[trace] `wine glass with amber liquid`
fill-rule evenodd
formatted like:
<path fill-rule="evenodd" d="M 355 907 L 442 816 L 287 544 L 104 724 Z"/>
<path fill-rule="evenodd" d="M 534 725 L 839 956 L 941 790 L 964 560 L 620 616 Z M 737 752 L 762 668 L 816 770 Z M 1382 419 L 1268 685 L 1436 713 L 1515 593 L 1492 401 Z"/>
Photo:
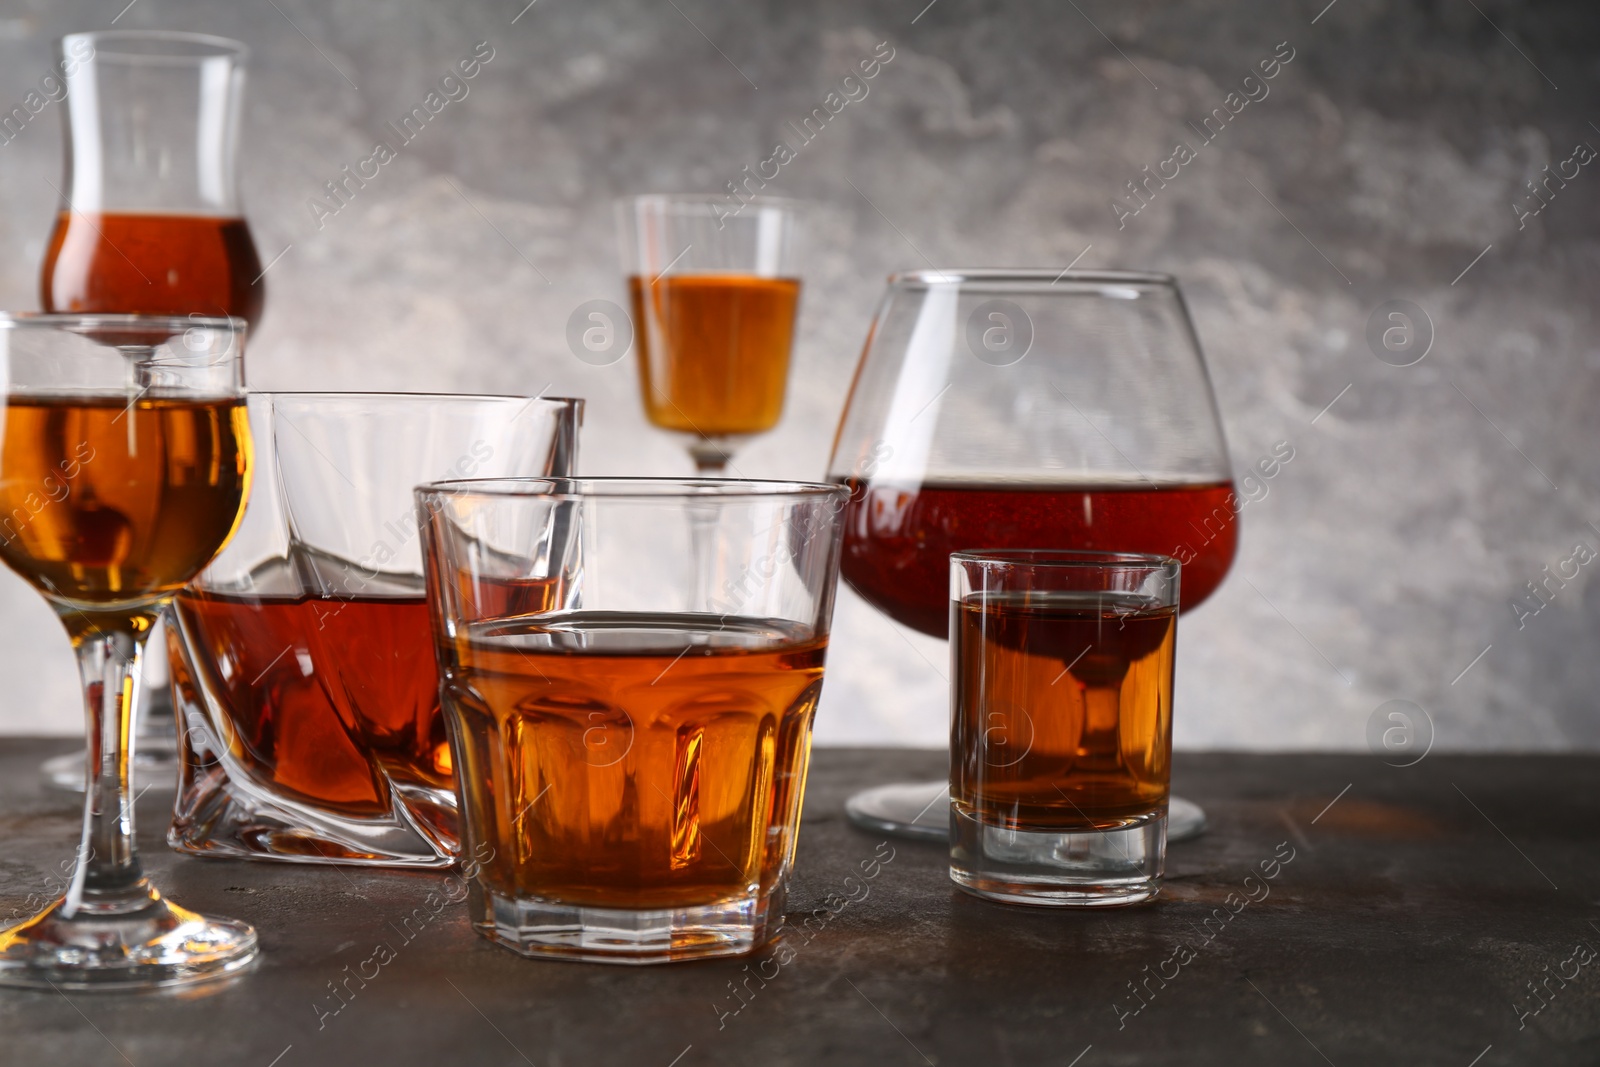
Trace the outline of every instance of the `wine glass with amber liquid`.
<path fill-rule="evenodd" d="M 56 45 L 68 92 L 65 108 L 65 170 L 54 227 L 40 274 L 41 303 L 45 311 L 240 318 L 258 325 L 264 298 L 261 262 L 240 204 L 236 164 L 247 49 L 237 41 L 191 33 L 156 31 L 108 31 L 67 35 Z M 152 661 L 150 698 L 139 722 L 138 778 L 170 787 L 177 775 L 176 732 L 163 664 Z M 45 774 L 60 787 L 81 789 L 82 756 L 73 752 L 45 763 Z"/>
<path fill-rule="evenodd" d="M 701 474 L 718 475 L 724 472 L 735 449 L 747 438 L 772 430 L 782 415 L 801 285 L 795 269 L 799 206 L 794 202 L 768 198 L 729 199 L 715 196 L 645 195 L 617 202 L 623 266 L 628 282 L 642 396 L 647 417 L 654 426 L 686 435 L 691 456 Z"/>
<path fill-rule="evenodd" d="M 1178 286 L 1166 275 L 1123 272 L 929 270 L 893 276 L 874 319 L 836 439 L 828 477 L 850 487 L 840 574 L 857 593 L 895 621 L 931 636 L 947 637 L 952 619 L 950 556 L 956 552 L 1027 549 L 1160 554 L 1180 561 L 1183 618 L 1216 590 L 1231 566 L 1238 538 L 1237 507 L 1227 449 L 1205 362 Z M 943 782 L 891 784 L 855 795 L 846 808 L 854 823 L 884 832 L 943 840 L 949 832 L 949 802 Z M 1106 744 L 1086 745 L 1067 762 L 1115 778 L 1122 760 L 1114 721 L 1108 730 L 1085 730 Z M 1082 662 L 1060 662 L 1059 684 L 1074 684 L 1120 661 L 1111 649 L 1084 648 Z M 1193 803 L 1173 798 L 1167 827 L 1172 840 L 1202 832 L 1205 816 Z"/>
<path fill-rule="evenodd" d="M 6 387 L 4 424 L 0 432 L 0 561 L 31 584 L 55 610 L 76 652 L 86 707 L 88 754 L 82 837 L 72 878 L 64 896 L 34 917 L 0 931 L 0 984 L 56 989 L 145 988 L 217 978 L 242 968 L 256 954 L 256 932 L 243 922 L 209 919 L 166 901 L 142 873 L 134 837 L 134 798 L 130 788 L 130 719 L 141 696 L 142 658 L 151 629 L 170 598 L 208 564 L 237 528 L 251 480 L 251 443 L 243 393 L 242 320 L 43 314 L 0 317 L 0 370 Z"/>

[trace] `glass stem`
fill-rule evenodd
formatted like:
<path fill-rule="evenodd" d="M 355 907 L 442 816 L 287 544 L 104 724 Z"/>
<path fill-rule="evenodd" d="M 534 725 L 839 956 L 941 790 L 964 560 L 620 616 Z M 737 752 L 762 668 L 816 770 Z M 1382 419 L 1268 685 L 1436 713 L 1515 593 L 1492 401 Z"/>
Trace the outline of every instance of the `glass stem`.
<path fill-rule="evenodd" d="M 1120 737 L 1120 688 L 1090 685 L 1084 690 L 1085 720 L 1080 741 L 1078 765 L 1084 769 L 1105 771 L 1117 769 L 1121 764 Z"/>
<path fill-rule="evenodd" d="M 692 553 L 694 557 L 696 611 L 731 610 L 720 606 L 722 600 L 737 596 L 731 589 L 724 598 L 718 595 L 717 579 L 720 574 L 715 512 L 691 509 L 689 516 Z M 700 477 L 717 478 L 725 475 L 731 451 L 731 442 L 725 438 L 700 437 L 690 443 L 689 450 Z"/>
<path fill-rule="evenodd" d="M 134 835 L 134 798 L 130 794 L 130 775 L 134 746 L 131 725 L 135 702 L 140 698 L 141 659 L 154 614 L 97 625 L 78 618 L 68 618 L 85 696 L 87 752 L 86 789 L 82 837 L 75 872 L 61 911 L 66 919 L 78 914 L 115 914 L 148 905 L 153 895 L 139 862 Z"/>
<path fill-rule="evenodd" d="M 736 601 L 737 592 L 731 589 L 720 597 L 716 582 L 720 572 L 718 553 L 717 516 L 713 510 L 695 508 L 691 503 L 688 514 L 690 545 L 693 558 L 695 603 L 692 610 L 710 612 L 724 612 L 736 610 L 739 604 L 724 601 Z"/>
<path fill-rule="evenodd" d="M 691 442 L 688 449 L 696 466 L 697 473 L 704 477 L 722 477 L 726 472 L 728 462 L 731 457 L 732 442 L 725 438 L 698 438 Z"/>

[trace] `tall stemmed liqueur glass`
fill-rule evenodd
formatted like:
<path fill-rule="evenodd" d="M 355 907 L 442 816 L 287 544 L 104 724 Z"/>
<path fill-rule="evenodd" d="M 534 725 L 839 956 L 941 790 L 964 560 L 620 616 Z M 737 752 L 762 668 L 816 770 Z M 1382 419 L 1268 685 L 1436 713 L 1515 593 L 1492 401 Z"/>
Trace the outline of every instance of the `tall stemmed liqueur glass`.
<path fill-rule="evenodd" d="M 772 430 L 782 414 L 800 291 L 797 262 L 800 204 L 761 196 L 742 202 L 715 195 L 644 195 L 616 202 L 624 274 L 628 280 L 643 401 L 649 421 L 657 427 L 689 435 L 689 451 L 701 474 L 720 474 L 743 439 Z"/>
<path fill-rule="evenodd" d="M 264 297 L 261 262 L 242 211 L 236 163 L 247 49 L 237 41 L 197 34 L 159 31 L 108 31 L 67 35 L 57 45 L 66 80 L 64 183 L 58 187 L 61 202 L 40 277 L 42 307 L 49 312 L 73 311 L 167 315 L 237 316 L 258 325 Z"/>
<path fill-rule="evenodd" d="M 1134 272 L 932 270 L 893 275 L 875 316 L 836 439 L 828 477 L 851 487 L 840 572 L 853 589 L 889 617 L 928 635 L 947 637 L 950 616 L 949 555 L 982 549 L 1063 549 L 1166 554 L 1182 562 L 1182 617 L 1212 594 L 1230 568 L 1238 538 L 1229 458 L 1204 359 L 1178 287 L 1170 276 Z M 857 794 L 846 807 L 853 822 L 881 831 L 942 840 L 948 835 L 949 807 L 944 783 L 895 784 Z M 1205 817 L 1195 805 L 1174 798 L 1168 822 L 1171 840 L 1200 833 Z"/>
<path fill-rule="evenodd" d="M 146 987 L 217 977 L 244 966 L 256 952 L 256 932 L 243 922 L 206 918 L 167 902 L 143 875 L 137 855 L 129 771 L 134 746 L 128 722 L 140 695 L 141 661 L 151 628 L 169 599 L 209 563 L 237 527 L 251 480 L 251 441 L 243 397 L 243 320 L 85 315 L 0 316 L 0 367 L 5 375 L 6 403 L 0 438 L 0 560 L 39 590 L 59 616 L 76 650 L 85 697 L 89 751 L 82 837 L 73 878 L 64 896 L 39 915 L 0 932 L 0 984 L 70 988 Z"/>
<path fill-rule="evenodd" d="M 261 263 L 241 206 L 236 163 L 247 50 L 239 41 L 191 33 L 118 30 L 67 35 L 56 43 L 68 92 L 64 109 L 64 172 L 57 215 L 40 275 L 41 304 L 45 311 L 240 317 L 258 326 L 264 299 Z M 164 665 L 157 656 L 148 673 L 149 697 L 136 725 L 142 735 L 136 789 L 147 783 L 170 788 L 176 779 L 177 743 Z M 81 754 L 71 753 L 45 762 L 46 776 L 63 788 L 81 789 Z"/>

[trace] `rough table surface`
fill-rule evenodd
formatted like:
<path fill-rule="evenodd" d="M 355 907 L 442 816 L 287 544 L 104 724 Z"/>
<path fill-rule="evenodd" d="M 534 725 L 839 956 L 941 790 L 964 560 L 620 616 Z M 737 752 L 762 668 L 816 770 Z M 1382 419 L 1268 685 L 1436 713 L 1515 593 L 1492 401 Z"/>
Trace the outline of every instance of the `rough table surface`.
<path fill-rule="evenodd" d="M 694 1067 L 699 1064 L 984 1065 L 1230 1064 L 1589 1065 L 1600 1063 L 1600 963 L 1585 946 L 1600 946 L 1600 757 L 1431 757 L 1409 769 L 1346 755 L 1179 754 L 1175 785 L 1210 812 L 1211 833 L 1171 851 L 1164 895 L 1152 906 L 1092 914 L 993 906 L 952 889 L 942 848 L 863 835 L 842 819 L 843 798 L 853 789 L 891 779 L 939 776 L 945 757 L 926 751 L 825 749 L 816 751 L 791 897 L 789 951 L 748 959 L 645 968 L 526 961 L 473 936 L 451 876 L 189 859 L 162 848 L 163 806 L 154 794 L 139 802 L 142 848 L 159 885 L 182 904 L 254 922 L 265 950 L 255 970 L 226 984 L 175 994 L 121 995 L 0 991 L 0 1064 L 218 1064 L 281 1067 L 321 1064 Z M 41 786 L 37 763 L 70 743 L 14 739 L 0 743 L 0 917 L 14 914 L 45 888 L 76 840 L 77 801 Z M 372 965 L 377 946 L 390 945 L 394 959 Z"/>

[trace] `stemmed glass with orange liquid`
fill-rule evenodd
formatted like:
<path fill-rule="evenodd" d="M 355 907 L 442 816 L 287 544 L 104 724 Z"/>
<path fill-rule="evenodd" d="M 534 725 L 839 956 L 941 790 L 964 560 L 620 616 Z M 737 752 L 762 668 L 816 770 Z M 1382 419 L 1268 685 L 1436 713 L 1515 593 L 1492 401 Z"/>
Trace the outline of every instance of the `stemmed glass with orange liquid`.
<path fill-rule="evenodd" d="M 258 325 L 263 302 L 262 267 L 240 204 L 236 163 L 246 50 L 240 42 L 197 34 L 148 31 L 111 31 L 69 35 L 59 42 L 61 58 L 82 56 L 67 73 L 65 181 L 58 189 L 61 203 L 41 273 L 41 301 L 45 311 L 238 317 Z"/>
<path fill-rule="evenodd" d="M 64 181 L 57 188 L 60 204 L 39 279 L 44 311 L 173 316 L 237 317 L 257 326 L 263 306 L 262 266 L 240 203 L 236 164 L 247 49 L 235 40 L 190 33 L 158 31 L 111 31 L 68 35 L 56 45 L 66 80 Z M 140 775 L 170 786 L 177 768 L 176 740 L 162 664 L 154 664 L 136 758 Z M 45 772 L 58 786 L 82 789 L 81 753 L 46 761 Z"/>
<path fill-rule="evenodd" d="M 772 430 L 782 414 L 801 285 L 795 271 L 800 204 L 761 196 L 743 202 L 718 196 L 655 194 L 620 200 L 617 207 L 623 265 L 628 281 L 643 400 L 648 419 L 654 426 L 688 435 L 690 453 L 702 475 L 724 472 L 734 449 L 746 438 Z"/>
<path fill-rule="evenodd" d="M 257 933 L 245 922 L 207 918 L 167 901 L 142 872 L 135 838 L 134 793 L 130 787 L 130 718 L 142 698 L 141 669 L 150 631 L 169 599 L 205 568 L 239 524 L 252 477 L 252 445 L 245 405 L 242 354 L 246 326 L 240 319 L 78 315 L 0 316 L 0 381 L 6 389 L 0 452 L 0 561 L 41 593 L 60 620 L 76 652 L 86 713 L 88 746 L 82 834 L 70 884 L 63 896 L 37 915 L 0 930 L 0 984 L 43 989 L 133 989 L 180 984 L 225 976 L 247 965 L 257 951 Z"/>

